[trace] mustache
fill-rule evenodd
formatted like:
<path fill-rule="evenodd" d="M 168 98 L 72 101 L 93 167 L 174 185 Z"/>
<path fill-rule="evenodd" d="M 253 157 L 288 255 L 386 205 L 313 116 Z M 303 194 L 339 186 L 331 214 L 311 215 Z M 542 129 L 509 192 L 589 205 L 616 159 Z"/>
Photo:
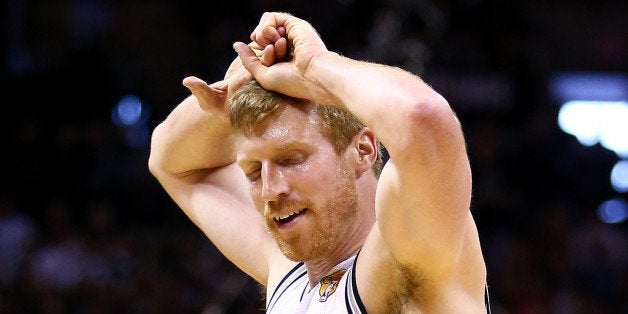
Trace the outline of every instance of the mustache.
<path fill-rule="evenodd" d="M 311 208 L 312 206 L 311 202 L 303 200 L 285 200 L 281 199 L 283 200 L 265 202 L 264 207 L 264 214 L 267 215 L 274 212 L 283 212 L 297 210 L 304 208 Z"/>

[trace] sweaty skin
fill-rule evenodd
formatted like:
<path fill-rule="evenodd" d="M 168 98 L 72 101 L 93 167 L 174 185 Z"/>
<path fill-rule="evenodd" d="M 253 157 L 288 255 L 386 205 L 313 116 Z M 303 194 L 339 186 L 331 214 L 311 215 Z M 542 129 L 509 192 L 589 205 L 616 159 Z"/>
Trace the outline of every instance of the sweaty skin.
<path fill-rule="evenodd" d="M 359 252 L 356 267 L 356 285 L 366 310 L 371 313 L 485 313 L 484 298 L 486 271 L 476 227 L 470 210 L 471 174 L 464 138 L 459 122 L 446 100 L 415 75 L 398 68 L 350 59 L 329 51 L 309 22 L 285 13 L 265 13 L 251 35 L 251 44 L 234 43 L 238 56 L 222 81 L 208 85 L 196 77 L 187 78 L 183 83 L 193 92 L 153 132 L 149 168 L 172 198 L 229 260 L 266 287 L 268 296 L 297 261 L 305 261 L 311 286 L 319 282 L 334 266 Z M 280 110 L 264 122 L 264 127 L 246 136 L 232 128 L 226 113 L 226 100 L 251 77 L 266 89 L 300 99 L 296 101 L 285 100 Z M 320 131 L 313 113 L 315 103 L 336 106 L 350 112 L 366 125 L 343 151 L 337 152 Z M 377 157 L 377 140 L 385 146 L 390 157 L 378 179 L 371 169 Z"/>

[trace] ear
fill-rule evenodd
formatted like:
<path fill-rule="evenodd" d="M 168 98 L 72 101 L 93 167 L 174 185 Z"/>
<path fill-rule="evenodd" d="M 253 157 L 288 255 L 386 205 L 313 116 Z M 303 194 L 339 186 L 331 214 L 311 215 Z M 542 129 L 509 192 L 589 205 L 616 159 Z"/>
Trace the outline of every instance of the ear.
<path fill-rule="evenodd" d="M 376 161 L 378 156 L 377 144 L 377 140 L 373 132 L 368 128 L 366 127 L 361 130 L 355 135 L 353 143 L 356 154 L 355 155 L 356 171 L 362 173 L 370 170 L 373 165 Z"/>

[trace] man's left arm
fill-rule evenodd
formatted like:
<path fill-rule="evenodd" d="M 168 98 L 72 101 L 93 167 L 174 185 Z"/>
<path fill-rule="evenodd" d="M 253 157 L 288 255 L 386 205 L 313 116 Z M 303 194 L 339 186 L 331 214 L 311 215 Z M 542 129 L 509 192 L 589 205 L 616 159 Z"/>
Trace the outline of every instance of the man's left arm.
<path fill-rule="evenodd" d="M 471 196 L 471 173 L 463 133 L 459 122 L 446 100 L 418 77 L 398 68 L 352 60 L 335 54 L 316 60 L 309 75 L 328 91 L 336 102 L 350 111 L 372 130 L 386 148 L 390 157 L 380 177 L 376 199 L 377 221 L 381 233 L 394 258 L 401 263 L 424 269 L 435 277 L 447 275 L 455 265 L 464 243 L 466 233 L 475 228 L 469 211 Z"/>

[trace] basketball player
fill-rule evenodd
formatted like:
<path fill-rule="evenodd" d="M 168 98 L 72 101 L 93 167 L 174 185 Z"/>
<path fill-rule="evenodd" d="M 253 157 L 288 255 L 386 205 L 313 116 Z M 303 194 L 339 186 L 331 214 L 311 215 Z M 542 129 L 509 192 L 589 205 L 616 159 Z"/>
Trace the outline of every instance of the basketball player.
<path fill-rule="evenodd" d="M 486 271 L 477 231 L 470 209 L 471 173 L 460 123 L 446 101 L 418 77 L 399 68 L 349 59 L 328 50 L 314 28 L 306 21 L 285 13 L 265 13 L 251 35 L 251 44 L 234 43 L 238 55 L 223 80 L 210 85 L 195 77 L 186 78 L 183 83 L 193 94 L 178 105 L 153 133 L 149 168 L 172 198 L 228 259 L 265 287 L 267 313 L 485 313 Z M 381 170 L 380 140 L 391 157 Z"/>

